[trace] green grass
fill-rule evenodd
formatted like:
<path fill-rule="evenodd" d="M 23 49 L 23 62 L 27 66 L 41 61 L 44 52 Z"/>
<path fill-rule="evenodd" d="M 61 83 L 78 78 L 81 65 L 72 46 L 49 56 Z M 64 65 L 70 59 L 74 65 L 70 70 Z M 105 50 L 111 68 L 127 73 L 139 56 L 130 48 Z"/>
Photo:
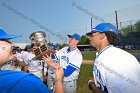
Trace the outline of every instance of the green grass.
<path fill-rule="evenodd" d="M 95 53 L 97 52 L 93 51 L 87 51 L 89 52 L 85 51 L 87 52 L 81 52 L 83 56 L 83 60 L 94 60 L 95 58 Z"/>
<path fill-rule="evenodd" d="M 94 60 L 95 59 L 95 55 L 96 51 L 84 51 L 86 52 L 81 52 L 83 56 L 83 60 Z M 140 50 L 129 50 L 128 52 L 135 56 L 136 55 L 140 55 Z"/>
<path fill-rule="evenodd" d="M 89 79 L 89 78 L 93 76 L 92 74 L 92 70 L 93 66 L 92 64 L 82 64 L 81 67 L 81 69 L 79 77 L 77 81 L 77 93 L 91 93 L 93 92 L 89 90 L 88 87 L 87 83 Z"/>
<path fill-rule="evenodd" d="M 140 55 L 140 50 L 129 50 L 128 52 L 134 55 L 135 56 L 136 55 Z"/>

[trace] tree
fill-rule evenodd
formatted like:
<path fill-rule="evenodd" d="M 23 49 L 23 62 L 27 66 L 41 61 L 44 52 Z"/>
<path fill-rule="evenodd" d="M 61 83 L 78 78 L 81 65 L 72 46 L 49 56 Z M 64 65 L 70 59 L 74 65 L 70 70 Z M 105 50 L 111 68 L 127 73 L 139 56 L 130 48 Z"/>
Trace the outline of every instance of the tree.
<path fill-rule="evenodd" d="M 140 46 L 140 37 L 139 39 L 140 33 L 140 21 L 137 21 L 134 25 L 135 30 L 137 33 L 135 37 L 136 39 L 136 45 L 139 46 Z"/>
<path fill-rule="evenodd" d="M 140 33 L 140 21 L 138 21 L 133 25 L 128 25 L 128 26 L 121 29 L 121 44 L 123 45 L 127 45 L 140 46 L 140 37 L 139 39 Z"/>
<path fill-rule="evenodd" d="M 140 33 L 140 21 L 137 21 L 134 25 L 135 31 Z"/>
<path fill-rule="evenodd" d="M 89 44 L 89 40 L 87 36 L 86 35 L 82 35 L 81 38 L 81 43 L 80 41 L 78 45 L 82 45 Z"/>

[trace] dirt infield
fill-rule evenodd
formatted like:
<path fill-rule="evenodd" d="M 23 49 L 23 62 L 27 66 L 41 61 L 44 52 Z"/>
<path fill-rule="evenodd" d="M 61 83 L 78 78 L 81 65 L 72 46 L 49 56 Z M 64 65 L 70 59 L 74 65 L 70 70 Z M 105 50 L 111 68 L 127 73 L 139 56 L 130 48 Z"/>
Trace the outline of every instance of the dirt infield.
<path fill-rule="evenodd" d="M 85 60 L 84 59 L 83 64 L 93 64 L 93 60 Z"/>

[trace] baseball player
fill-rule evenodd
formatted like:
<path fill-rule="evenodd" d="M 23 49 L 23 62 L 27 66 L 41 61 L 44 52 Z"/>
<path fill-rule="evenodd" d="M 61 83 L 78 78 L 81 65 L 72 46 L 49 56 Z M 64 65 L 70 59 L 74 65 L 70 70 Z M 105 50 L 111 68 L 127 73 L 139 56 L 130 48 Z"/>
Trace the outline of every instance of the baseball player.
<path fill-rule="evenodd" d="M 90 87 L 94 92 L 95 93 L 139 93 L 140 91 L 140 65 L 134 56 L 127 52 L 119 48 L 116 48 L 115 46 L 118 40 L 118 32 L 117 28 L 113 25 L 109 23 L 102 23 L 98 25 L 91 31 L 85 35 L 89 36 L 90 44 L 97 49 L 96 58 L 94 62 L 93 73 L 93 80 L 89 80 L 89 82 L 88 82 Z M 92 85 L 92 89 L 91 87 Z"/>
<path fill-rule="evenodd" d="M 57 61 L 58 59 L 60 63 L 60 66 L 62 66 L 64 70 L 64 77 L 63 81 L 64 89 L 64 93 L 76 93 L 76 81 L 78 78 L 79 73 L 80 71 L 80 67 L 82 63 L 82 61 L 83 61 L 81 52 L 78 50 L 77 45 L 78 43 L 81 39 L 80 35 L 79 35 L 76 33 L 72 34 L 74 35 L 67 35 L 69 38 L 69 44 L 68 42 L 69 46 L 67 47 L 65 47 L 60 50 L 54 55 Z M 51 58 L 52 57 L 47 57 L 49 56 L 43 58 L 45 62 L 46 61 L 50 66 L 54 66 L 52 67 L 56 68 L 59 66 L 53 62 Z"/>
<path fill-rule="evenodd" d="M 44 81 L 44 79 L 46 76 L 47 68 L 47 64 L 41 60 L 37 60 L 33 59 L 35 56 L 36 55 L 32 52 L 34 50 L 32 49 L 36 49 L 38 47 L 34 45 L 33 46 L 29 48 L 32 48 L 28 50 L 32 50 L 32 51 L 28 52 L 29 51 L 24 51 L 22 54 L 22 58 L 21 58 L 25 63 L 26 61 L 26 63 L 28 67 L 29 73 L 32 73 L 37 76 L 43 81 Z"/>

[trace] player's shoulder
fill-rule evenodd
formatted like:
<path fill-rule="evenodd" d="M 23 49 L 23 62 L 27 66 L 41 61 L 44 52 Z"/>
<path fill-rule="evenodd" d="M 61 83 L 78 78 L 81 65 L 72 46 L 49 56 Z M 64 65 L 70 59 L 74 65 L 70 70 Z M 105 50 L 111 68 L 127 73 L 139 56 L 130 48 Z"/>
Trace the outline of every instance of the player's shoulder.
<path fill-rule="evenodd" d="M 75 51 L 77 54 L 82 55 L 81 51 L 77 48 L 76 47 Z"/>
<path fill-rule="evenodd" d="M 8 93 L 26 93 L 24 92 L 31 93 L 29 92 L 34 93 L 40 93 L 36 91 L 41 91 L 41 93 L 52 93 L 50 92 L 46 92 L 47 88 L 46 86 L 45 88 L 45 86 L 39 78 L 32 74 L 19 71 L 12 71 L 8 70 L 4 70 L 0 72 L 0 76 L 1 76 L 0 78 L 1 82 L 0 80 L 1 85 L 0 90 L 4 92 L 1 93 L 5 93 L 7 92 L 5 91 L 10 89 L 10 92 Z M 32 88 L 36 87 L 36 89 L 34 89 Z M 9 81 L 6 83 L 4 82 Z M 14 87 L 11 89 L 9 88 Z"/>
<path fill-rule="evenodd" d="M 111 52 L 110 51 L 110 55 L 112 53 L 122 56 L 126 56 L 124 55 L 129 56 L 134 56 L 132 54 L 120 48 L 116 47 L 113 47 L 109 48 Z"/>
<path fill-rule="evenodd" d="M 67 46 L 63 47 L 63 48 L 58 51 L 60 52 L 66 52 L 69 47 Z"/>
<path fill-rule="evenodd" d="M 68 46 L 66 46 L 61 49 L 62 50 L 66 50 L 70 47 Z"/>

